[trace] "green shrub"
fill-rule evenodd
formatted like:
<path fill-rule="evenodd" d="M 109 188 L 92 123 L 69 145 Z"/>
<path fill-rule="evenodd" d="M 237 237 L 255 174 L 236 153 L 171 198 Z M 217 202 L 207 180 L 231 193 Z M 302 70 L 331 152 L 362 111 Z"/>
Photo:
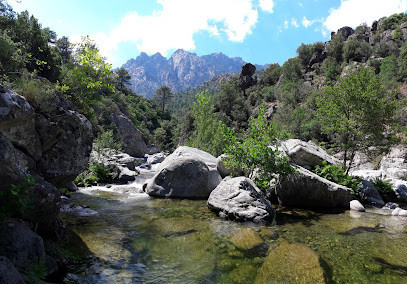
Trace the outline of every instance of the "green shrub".
<path fill-rule="evenodd" d="M 351 191 L 352 195 L 356 197 L 358 196 L 358 188 L 359 184 L 361 181 L 361 179 L 357 177 L 353 177 L 346 175 L 345 171 L 339 166 L 337 165 L 328 165 L 326 161 L 322 161 L 324 162 L 319 166 L 315 166 L 314 173 L 328 180 L 341 185 L 348 187 Z"/>
<path fill-rule="evenodd" d="M 249 121 L 249 127 L 243 137 L 239 139 L 232 135 L 230 139 L 232 143 L 226 150 L 227 157 L 225 161 L 227 165 L 233 168 L 244 169 L 248 177 L 252 179 L 260 189 L 265 190 L 269 187 L 269 182 L 278 175 L 285 175 L 293 171 L 288 158 L 282 155 L 277 148 L 279 139 L 283 137 L 283 133 L 278 130 L 277 125 L 267 123 L 267 118 L 265 114 L 265 104 L 263 103 L 259 109 L 258 118 L 251 117 Z"/>
<path fill-rule="evenodd" d="M 90 170 L 91 174 L 95 177 L 96 177 L 96 181 L 102 183 L 106 183 L 110 181 L 112 175 L 109 170 L 104 164 L 100 163 L 95 163 L 91 165 Z"/>
<path fill-rule="evenodd" d="M 47 271 L 45 263 L 45 261 L 40 261 L 40 262 L 30 265 L 28 269 L 25 273 L 27 277 L 27 283 L 32 284 L 39 283 L 43 282 L 40 280 L 45 280 L 45 279 L 47 275 Z"/>
<path fill-rule="evenodd" d="M 395 198 L 395 194 L 393 190 L 392 185 L 389 180 L 379 179 L 381 178 L 376 178 L 373 182 L 373 184 L 376 189 L 379 193 L 384 201 L 387 202 L 392 200 Z"/>
<path fill-rule="evenodd" d="M 96 150 L 99 154 L 102 148 L 107 148 L 113 149 L 121 151 L 123 146 L 121 142 L 119 142 L 115 141 L 113 132 L 112 130 L 108 130 L 101 133 L 97 136 L 95 146 L 96 146 Z"/>
<path fill-rule="evenodd" d="M 24 183 L 19 184 L 15 185 L 13 184 L 8 190 L 0 191 L 0 222 L 6 217 L 16 217 L 32 206 L 31 200 L 27 196 L 28 192 L 36 187 L 37 185 L 34 180 L 34 177 L 30 176 L 25 179 Z"/>

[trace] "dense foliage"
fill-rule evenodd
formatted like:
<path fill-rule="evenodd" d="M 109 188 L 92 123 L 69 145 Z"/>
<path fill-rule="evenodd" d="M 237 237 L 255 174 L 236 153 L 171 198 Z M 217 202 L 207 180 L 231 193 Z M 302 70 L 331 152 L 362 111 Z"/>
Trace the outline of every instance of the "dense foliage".
<path fill-rule="evenodd" d="M 393 125 L 397 106 L 397 102 L 393 94 L 386 92 L 378 77 L 374 73 L 371 69 L 361 68 L 354 71 L 340 79 L 337 84 L 332 87 L 328 86 L 321 92 L 317 98 L 317 108 L 316 115 L 321 125 L 321 130 L 329 136 L 338 148 L 344 153 L 343 158 L 343 166 L 349 170 L 351 167 L 356 151 L 367 151 L 373 148 L 380 151 L 391 143 L 393 138 L 393 133 L 388 127 Z"/>
<path fill-rule="evenodd" d="M 350 189 L 353 196 L 356 197 L 358 196 L 358 189 L 361 179 L 357 177 L 353 177 L 346 174 L 342 167 L 335 165 L 330 165 L 324 160 L 321 166 L 317 165 L 314 170 L 316 174 L 328 180 L 347 187 Z"/>
<path fill-rule="evenodd" d="M 269 182 L 279 175 L 285 175 L 293 171 L 293 169 L 289 162 L 289 158 L 281 153 L 278 149 L 279 141 L 284 135 L 277 129 L 277 125 L 268 123 L 265 113 L 265 105 L 261 104 L 257 118 L 251 117 L 249 120 L 249 126 L 245 133 L 240 137 L 232 136 L 230 144 L 226 150 L 226 163 L 233 168 L 243 169 L 244 173 L 250 178 L 254 180 L 256 184 L 260 189 L 265 190 L 269 187 Z"/>

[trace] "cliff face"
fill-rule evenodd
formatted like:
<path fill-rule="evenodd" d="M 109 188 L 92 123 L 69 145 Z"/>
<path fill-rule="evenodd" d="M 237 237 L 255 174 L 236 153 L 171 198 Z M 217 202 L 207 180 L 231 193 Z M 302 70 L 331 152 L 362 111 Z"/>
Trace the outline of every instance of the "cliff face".
<path fill-rule="evenodd" d="M 235 73 L 239 72 L 241 67 L 245 62 L 239 57 L 230 58 L 222 53 L 215 53 L 208 55 L 201 56 L 179 49 L 167 60 L 166 58 L 157 53 L 150 57 L 146 53 L 142 53 L 135 59 L 131 59 L 121 67 L 127 69 L 131 76 L 131 87 L 136 93 L 144 96 L 150 98 L 154 95 L 156 90 L 163 85 L 168 86 L 174 92 L 178 92 L 183 91 L 191 87 L 195 87 L 209 80 L 214 76 L 224 73 Z M 255 65 L 259 69 L 263 69 L 265 66 Z"/>

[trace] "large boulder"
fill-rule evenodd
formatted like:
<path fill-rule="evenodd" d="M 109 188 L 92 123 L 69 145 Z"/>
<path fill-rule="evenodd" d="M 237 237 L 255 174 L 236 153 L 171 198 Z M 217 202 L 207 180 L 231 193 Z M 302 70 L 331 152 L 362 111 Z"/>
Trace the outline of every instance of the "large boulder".
<path fill-rule="evenodd" d="M 37 175 L 34 176 L 34 181 L 36 185 L 28 191 L 27 197 L 30 203 L 23 211 L 21 217 L 26 220 L 32 221 L 34 223 L 38 224 L 38 232 L 43 236 L 50 236 L 50 237 L 54 235 L 54 230 L 56 225 L 61 203 L 61 192 L 52 184 L 46 181 L 41 177 Z"/>
<path fill-rule="evenodd" d="M 74 106 L 62 95 L 57 93 L 53 94 L 53 98 L 48 104 L 37 104 L 34 109 L 25 98 L 3 87 L 2 86 L 0 100 L 0 134 L 10 142 L 15 149 L 15 154 L 27 170 L 36 172 L 50 182 L 57 186 L 64 186 L 74 179 L 78 175 L 87 167 L 88 159 L 90 153 L 93 136 L 90 122 L 82 115 L 73 110 Z"/>
<path fill-rule="evenodd" d="M 8 219 L 0 224 L 0 254 L 10 259 L 13 263 L 15 267 L 21 270 L 26 271 L 33 265 L 45 260 L 45 253 L 44 244 L 42 238 L 31 230 L 21 221 L 14 219 Z"/>
<path fill-rule="evenodd" d="M 312 142 L 308 142 L 302 141 L 298 139 L 290 139 L 281 143 L 281 147 L 288 156 L 289 156 L 293 163 L 302 167 L 309 169 L 311 169 L 320 164 L 325 160 L 330 164 L 338 164 L 339 160 L 336 159 L 328 154 L 321 148 Z"/>
<path fill-rule="evenodd" d="M 160 164 L 154 177 L 147 181 L 143 186 L 145 192 L 152 196 L 158 197 L 181 198 L 207 198 L 213 189 L 220 183 L 222 179 L 216 168 L 217 161 L 215 157 L 203 151 L 193 148 L 183 146 L 178 148 Z"/>
<path fill-rule="evenodd" d="M 15 284 L 24 284 L 25 282 L 23 277 L 7 257 L 1 256 L 0 257 L 0 283 Z"/>
<path fill-rule="evenodd" d="M 296 243 L 291 244 L 283 243 L 271 250 L 265 260 L 261 267 L 254 283 L 258 284 L 265 283 L 325 283 L 323 271 L 317 254 L 310 248 L 302 244 Z"/>
<path fill-rule="evenodd" d="M 350 189 L 325 179 L 301 167 L 297 167 L 294 173 L 280 178 L 273 186 L 276 194 L 280 203 L 287 206 L 310 207 L 326 207 L 331 208 L 338 207 L 347 208 L 349 207 L 349 203 L 352 199 Z"/>
<path fill-rule="evenodd" d="M 93 140 L 92 127 L 89 121 L 82 115 L 75 111 L 68 109 L 68 103 L 62 98 L 60 98 L 60 106 L 56 108 L 56 112 L 48 113 L 46 119 L 38 115 L 37 122 L 37 131 L 41 139 L 44 151 L 41 158 L 37 164 L 37 170 L 46 180 L 59 187 L 65 186 L 87 168 L 88 162 Z"/>
<path fill-rule="evenodd" d="M 382 207 L 386 204 L 385 203 L 379 193 L 374 186 L 369 180 L 362 180 L 362 181 L 359 186 L 358 190 L 361 201 L 370 205 L 372 205 L 376 207 Z"/>
<path fill-rule="evenodd" d="M 118 131 L 120 137 L 123 143 L 123 148 L 124 152 L 134 157 L 144 157 L 145 154 L 149 153 L 149 149 L 148 149 L 146 144 L 143 140 L 140 132 L 133 123 L 130 119 L 122 114 L 113 114 L 112 119 Z"/>
<path fill-rule="evenodd" d="M 245 221 L 262 222 L 271 221 L 273 217 L 273 209 L 269 201 L 265 199 L 265 198 L 261 192 L 254 183 L 254 182 L 247 178 L 243 177 L 235 177 L 237 178 L 226 179 L 221 182 L 212 192 L 209 197 L 207 204 L 210 209 L 218 213 L 220 217 L 238 221 Z"/>

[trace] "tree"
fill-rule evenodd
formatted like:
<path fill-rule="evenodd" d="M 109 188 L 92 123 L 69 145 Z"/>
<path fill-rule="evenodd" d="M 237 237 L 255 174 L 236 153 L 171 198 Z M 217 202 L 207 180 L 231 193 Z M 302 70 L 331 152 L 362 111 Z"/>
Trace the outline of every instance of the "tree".
<path fill-rule="evenodd" d="M 57 50 L 58 50 L 62 60 L 62 63 L 66 64 L 70 62 L 72 57 L 72 47 L 70 43 L 68 38 L 65 36 L 63 36 L 63 37 L 57 40 L 56 43 Z"/>
<path fill-rule="evenodd" d="M 196 101 L 193 107 L 193 113 L 194 121 L 196 126 L 194 131 L 186 142 L 186 145 L 206 151 L 216 156 L 218 156 L 223 153 L 225 149 L 229 144 L 230 129 L 222 122 L 219 119 L 214 112 L 214 105 L 211 101 L 211 97 L 207 91 L 196 94 Z"/>
<path fill-rule="evenodd" d="M 71 98 L 75 104 L 81 107 L 85 114 L 88 114 L 89 107 L 96 104 L 96 102 L 100 100 L 100 92 L 113 92 L 115 89 L 112 83 L 113 81 L 114 74 L 111 70 L 111 65 L 105 62 L 94 42 L 88 37 L 83 37 L 78 49 L 73 58 L 73 66 L 69 67 L 63 79 L 63 83 L 69 87 L 69 93 Z"/>
<path fill-rule="evenodd" d="M 270 65 L 265 69 L 263 74 L 261 80 L 265 85 L 275 85 L 278 81 L 281 75 L 281 66 L 277 63 L 275 63 Z"/>
<path fill-rule="evenodd" d="M 373 149 L 381 150 L 385 147 L 391 145 L 394 141 L 390 127 L 395 123 L 394 119 L 398 104 L 392 93 L 387 93 L 380 81 L 372 69 L 364 68 L 360 68 L 341 78 L 336 85 L 332 87 L 328 86 L 321 92 L 317 98 L 317 108 L 316 115 L 321 125 L 321 130 L 329 136 L 337 147 L 344 152 L 343 165 L 347 170 L 347 174 L 351 167 L 356 151 L 361 151 L 368 152 Z"/>
<path fill-rule="evenodd" d="M 173 95 L 170 88 L 166 86 L 161 86 L 156 92 L 153 99 L 161 106 L 163 113 L 165 109 L 165 105 L 173 98 Z"/>
<path fill-rule="evenodd" d="M 131 77 L 126 69 L 122 68 L 121 68 L 116 71 L 118 83 L 123 87 L 130 83 Z"/>

